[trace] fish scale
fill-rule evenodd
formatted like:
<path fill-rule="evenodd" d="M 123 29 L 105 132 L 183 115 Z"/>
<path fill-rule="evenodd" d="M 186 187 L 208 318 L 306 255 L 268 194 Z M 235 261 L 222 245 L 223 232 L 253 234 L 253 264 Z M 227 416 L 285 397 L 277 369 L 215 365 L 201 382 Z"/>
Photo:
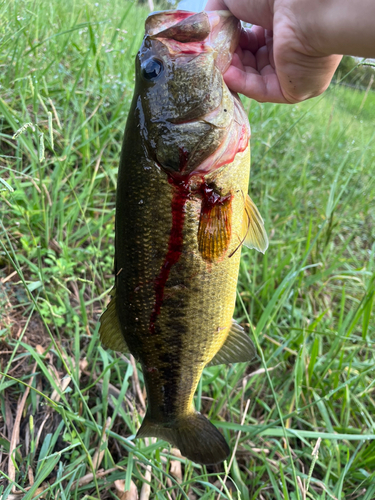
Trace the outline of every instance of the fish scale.
<path fill-rule="evenodd" d="M 191 14 L 176 12 L 176 19 L 183 19 L 183 35 L 179 35 L 179 28 L 170 12 L 153 14 L 146 22 L 147 32 L 136 61 L 136 87 L 126 126 L 119 169 L 116 204 L 115 268 L 116 276 L 112 300 L 101 319 L 100 336 L 103 344 L 109 348 L 132 353 L 141 364 L 147 393 L 147 412 L 137 437 L 157 436 L 177 446 L 185 456 L 199 463 L 216 463 L 226 458 L 230 449 L 219 431 L 193 408 L 193 397 L 204 367 L 210 363 L 248 361 L 255 355 L 249 336 L 233 320 L 241 246 L 243 242 L 264 252 L 268 244 L 262 220 L 256 207 L 247 196 L 250 160 L 248 121 L 238 97 L 228 92 L 221 75 L 231 58 L 221 54 L 220 65 L 217 56 L 211 70 L 215 75 L 206 74 L 207 68 L 184 55 L 185 50 L 199 51 L 197 42 L 186 42 L 186 33 L 192 33 L 195 27 L 212 25 L 207 44 L 198 42 L 211 57 L 215 48 L 215 36 L 219 38 L 221 50 L 233 51 L 235 46 L 230 38 L 239 36 L 239 22 L 226 12 Z M 210 129 L 215 145 L 215 152 L 203 146 L 198 132 L 181 134 L 181 126 L 175 123 L 176 109 L 182 102 L 184 115 L 195 118 L 194 130 L 203 130 L 207 125 L 203 117 L 212 115 Z M 167 84 L 177 75 L 192 75 L 192 67 L 195 72 L 191 81 L 201 80 L 203 87 L 198 94 L 203 95 L 208 92 L 221 96 L 221 103 L 211 109 L 203 99 L 199 112 L 199 100 L 193 86 L 184 85 L 183 89 Z M 158 31 L 174 37 L 172 45 L 166 39 L 156 40 Z M 203 88 L 208 82 L 216 82 L 222 88 Z M 189 91 L 193 104 L 189 111 Z M 166 133 L 168 141 L 160 144 Z M 180 43 L 182 55 L 176 52 Z M 190 18 L 194 28 L 187 26 Z M 227 32 L 227 46 L 223 41 Z"/>

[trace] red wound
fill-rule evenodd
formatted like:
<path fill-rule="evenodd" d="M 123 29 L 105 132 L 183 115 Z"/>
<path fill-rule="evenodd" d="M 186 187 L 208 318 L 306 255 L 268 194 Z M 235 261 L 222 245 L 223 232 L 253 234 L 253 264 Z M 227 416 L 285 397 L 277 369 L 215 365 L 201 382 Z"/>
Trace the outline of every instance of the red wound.
<path fill-rule="evenodd" d="M 227 205 L 228 201 L 232 199 L 232 193 L 222 197 L 219 193 L 215 192 L 214 187 L 209 185 L 204 181 L 203 181 L 200 187 L 199 191 L 203 196 L 202 204 L 201 209 L 201 213 L 207 212 L 211 211 L 213 207 L 218 206 L 222 206 Z"/>

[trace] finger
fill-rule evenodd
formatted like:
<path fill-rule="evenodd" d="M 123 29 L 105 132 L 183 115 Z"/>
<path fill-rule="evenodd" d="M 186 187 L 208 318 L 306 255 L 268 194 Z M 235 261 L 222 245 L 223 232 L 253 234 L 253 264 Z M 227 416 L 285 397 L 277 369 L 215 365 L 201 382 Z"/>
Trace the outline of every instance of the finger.
<path fill-rule="evenodd" d="M 243 29 L 242 28 L 239 42 L 239 46 L 244 49 L 247 49 L 254 53 L 258 50 L 259 46 L 259 43 L 258 38 L 254 32 L 250 29 Z"/>
<path fill-rule="evenodd" d="M 241 71 L 245 71 L 245 69 L 242 63 L 242 58 L 237 54 L 239 53 L 234 53 L 231 63 L 231 65 L 232 65 L 237 68 L 241 70 Z"/>
<path fill-rule="evenodd" d="M 242 62 L 243 56 L 243 51 L 241 47 L 239 46 L 238 45 L 233 55 L 234 56 L 236 54 Z"/>
<path fill-rule="evenodd" d="M 224 77 L 226 83 L 232 91 L 242 93 L 242 94 L 259 102 L 288 103 L 281 90 L 278 78 L 274 71 L 272 74 L 261 75 L 253 71 L 251 72 L 244 72 L 232 65 L 225 74 Z"/>
<path fill-rule="evenodd" d="M 246 68 L 246 67 L 250 67 L 256 69 L 257 67 L 256 56 L 251 52 L 247 50 L 243 50 L 242 53 L 241 61 L 243 66 Z"/>
<path fill-rule="evenodd" d="M 255 55 L 248 51 L 244 51 L 238 46 L 232 58 L 231 65 L 235 66 L 242 71 L 246 71 L 253 70 L 257 72 L 256 65 L 256 60 Z"/>
<path fill-rule="evenodd" d="M 265 76 L 275 74 L 275 69 L 270 65 L 268 65 L 264 67 L 261 72 L 260 71 L 261 76 Z"/>
<path fill-rule="evenodd" d="M 273 69 L 274 68 L 275 68 L 274 58 L 273 51 L 273 42 L 274 44 L 273 35 L 273 31 L 269 30 L 266 30 L 265 33 L 265 43 L 268 50 L 268 55 L 270 63 Z"/>
<path fill-rule="evenodd" d="M 265 45 L 257 51 L 256 56 L 257 70 L 258 68 L 259 73 L 261 73 L 264 68 L 270 65 L 270 61 L 268 49 Z"/>
<path fill-rule="evenodd" d="M 258 48 L 266 44 L 265 37 L 265 30 L 263 27 L 254 25 L 251 29 L 252 34 L 256 37 Z"/>

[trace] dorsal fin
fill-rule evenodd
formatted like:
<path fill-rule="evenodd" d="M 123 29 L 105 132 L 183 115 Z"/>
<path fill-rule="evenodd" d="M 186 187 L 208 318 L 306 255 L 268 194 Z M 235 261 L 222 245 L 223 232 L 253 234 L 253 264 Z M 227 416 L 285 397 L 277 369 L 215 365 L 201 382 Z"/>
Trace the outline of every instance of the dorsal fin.
<path fill-rule="evenodd" d="M 113 288 L 111 294 L 112 298 L 105 311 L 100 318 L 100 324 L 99 333 L 102 344 L 107 348 L 124 353 L 128 353 L 129 350 L 122 333 L 117 313 L 116 300 L 116 288 Z"/>
<path fill-rule="evenodd" d="M 245 362 L 251 361 L 256 355 L 256 350 L 254 344 L 241 326 L 232 318 L 232 325 L 227 338 L 221 348 L 208 365 L 226 364 L 230 363 Z"/>

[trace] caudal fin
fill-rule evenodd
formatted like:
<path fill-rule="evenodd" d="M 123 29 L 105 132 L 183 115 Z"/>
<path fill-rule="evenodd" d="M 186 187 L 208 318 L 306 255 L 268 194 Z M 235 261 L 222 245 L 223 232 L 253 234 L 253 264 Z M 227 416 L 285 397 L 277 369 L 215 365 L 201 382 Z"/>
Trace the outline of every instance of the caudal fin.
<path fill-rule="evenodd" d="M 137 434 L 137 438 L 150 437 L 157 437 L 167 441 L 179 448 L 183 456 L 197 463 L 206 465 L 221 462 L 228 457 L 230 450 L 228 445 L 224 438 L 214 425 L 200 413 L 196 412 L 183 417 L 180 417 L 173 422 L 167 425 L 163 425 L 154 422 L 146 415 L 140 428 Z"/>

